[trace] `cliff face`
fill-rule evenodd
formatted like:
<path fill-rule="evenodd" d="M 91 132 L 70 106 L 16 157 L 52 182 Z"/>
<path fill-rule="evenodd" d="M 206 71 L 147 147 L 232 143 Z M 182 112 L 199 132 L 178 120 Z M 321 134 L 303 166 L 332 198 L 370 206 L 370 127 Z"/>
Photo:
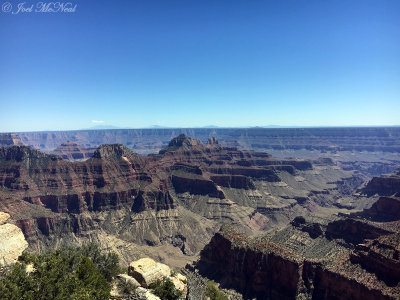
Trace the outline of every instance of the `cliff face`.
<path fill-rule="evenodd" d="M 244 294 L 246 298 L 269 299 L 388 299 L 396 299 L 400 294 L 398 283 L 397 260 L 396 254 L 398 249 L 392 246 L 390 254 L 384 251 L 389 259 L 383 260 L 371 253 L 367 259 L 361 254 L 358 248 L 351 254 L 351 260 L 348 254 L 343 255 L 343 250 L 339 251 L 327 260 L 306 258 L 300 254 L 267 240 L 252 239 L 243 235 L 233 228 L 224 226 L 212 239 L 202 252 L 200 260 L 197 264 L 200 273 L 204 275 L 219 281 L 224 288 L 233 288 Z M 381 273 L 390 274 L 392 280 L 390 285 L 381 284 L 380 280 Z M 367 265 L 375 269 L 370 273 L 366 273 L 363 268 Z M 377 244 L 375 249 L 382 249 Z M 387 269 L 391 262 L 395 263 Z"/>
<path fill-rule="evenodd" d="M 84 160 L 90 158 L 93 154 L 96 149 L 94 148 L 86 148 L 79 145 L 75 143 L 67 141 L 67 142 L 63 143 L 51 152 L 51 153 L 59 156 L 66 160 L 75 161 Z"/>
<path fill-rule="evenodd" d="M 348 215 L 333 218 L 312 217 L 312 221 L 302 216 L 296 217 L 288 226 L 272 232 L 252 237 L 247 236 L 230 226 L 224 226 L 204 249 L 196 266 L 203 275 L 219 281 L 224 288 L 235 289 L 249 297 L 262 299 L 400 299 L 400 219 L 398 197 L 380 197 L 370 208 Z M 290 279 L 290 284 L 285 280 Z M 285 278 L 280 278 L 284 274 Z"/>
<path fill-rule="evenodd" d="M 364 244 L 357 245 L 350 258 L 352 262 L 357 263 L 367 270 L 375 274 L 389 286 L 394 287 L 398 285 L 400 281 L 400 234 L 391 234 L 393 235 L 382 236 L 377 239 L 368 241 Z"/>
<path fill-rule="evenodd" d="M 329 223 L 327 227 L 326 234 L 327 238 L 342 239 L 349 243 L 356 244 L 360 243 L 366 239 L 374 239 L 391 232 L 361 221 L 352 219 L 346 219 L 334 221 Z"/>
<path fill-rule="evenodd" d="M 362 213 L 355 214 L 360 215 L 366 218 L 377 221 L 393 221 L 400 220 L 400 197 L 380 197 L 377 202 L 375 202 L 369 209 L 365 209 Z"/>
<path fill-rule="evenodd" d="M 23 146 L 24 144 L 18 135 L 14 133 L 0 133 L 0 146 L 4 147 L 5 146 L 11 146 L 15 145 L 19 146 Z"/>
<path fill-rule="evenodd" d="M 228 222 L 242 226 L 246 232 L 251 233 L 289 223 L 293 217 L 307 212 L 308 206 L 315 210 L 319 203 L 326 205 L 335 202 L 341 192 L 339 188 L 340 184 L 355 175 L 350 171 L 342 171 L 334 165 L 313 166 L 308 160 L 287 159 L 279 160 L 266 153 L 239 150 L 234 147 L 221 146 L 215 139 L 204 145 L 200 141 L 183 136 L 175 138 L 161 153 L 145 157 L 136 154 L 121 144 L 104 145 L 99 147 L 88 160 L 80 161 L 66 161 L 59 156 L 46 154 L 26 146 L 0 147 L 0 209 L 9 212 L 16 223 L 23 230 L 31 247 L 36 250 L 55 246 L 62 242 L 75 243 L 85 239 L 100 240 L 116 238 L 128 243 L 156 246 L 172 244 L 188 255 L 199 251 L 212 236 L 219 224 Z"/>
<path fill-rule="evenodd" d="M 200 263 L 198 265 L 200 272 L 207 274 L 211 273 L 212 278 L 219 280 L 223 283 L 224 287 L 233 288 L 237 289 L 247 297 L 256 297 L 262 299 L 295 299 L 297 292 L 297 287 L 301 278 L 300 270 L 301 266 L 297 259 L 299 258 L 293 253 L 285 252 L 271 243 L 264 244 L 262 249 L 254 248 L 248 248 L 248 240 L 237 232 L 229 228 L 225 227 L 223 231 L 216 233 L 209 244 L 202 250 Z"/>
<path fill-rule="evenodd" d="M 377 194 L 381 196 L 389 196 L 393 195 L 398 194 L 400 195 L 400 171 L 386 176 L 374 177 L 361 191 L 366 194 L 370 196 L 371 195 Z"/>

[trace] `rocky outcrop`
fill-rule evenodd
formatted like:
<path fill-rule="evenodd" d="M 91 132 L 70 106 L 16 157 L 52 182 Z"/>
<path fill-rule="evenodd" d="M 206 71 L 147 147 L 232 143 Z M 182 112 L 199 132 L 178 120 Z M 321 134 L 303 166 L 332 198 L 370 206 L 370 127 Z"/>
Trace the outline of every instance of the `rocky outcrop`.
<path fill-rule="evenodd" d="M 208 196 L 222 199 L 225 198 L 223 191 L 218 189 L 213 181 L 201 178 L 181 176 L 172 175 L 172 183 L 176 192 L 179 193 L 183 193 L 188 192 L 192 194 L 201 195 L 208 195 Z"/>
<path fill-rule="evenodd" d="M 322 235 L 323 233 L 322 229 L 320 224 L 311 222 L 307 222 L 304 217 L 301 216 L 297 216 L 291 223 L 293 226 L 299 228 L 301 231 L 306 232 L 310 235 L 310 237 L 314 239 Z"/>
<path fill-rule="evenodd" d="M 219 144 L 218 140 L 214 137 L 210 137 L 209 139 L 208 137 L 207 144 L 210 145 L 217 145 Z"/>
<path fill-rule="evenodd" d="M 214 175 L 209 178 L 218 185 L 221 186 L 230 188 L 243 189 L 247 190 L 251 189 L 255 189 L 255 187 L 253 181 L 248 177 L 241 175 Z"/>
<path fill-rule="evenodd" d="M 161 281 L 165 279 L 171 280 L 174 285 L 176 290 L 177 290 L 182 294 L 182 298 L 185 298 L 187 293 L 187 281 L 186 277 L 179 273 L 175 272 L 171 272 L 170 267 L 164 264 L 157 262 L 150 258 L 146 257 L 133 262 L 129 266 L 128 272 L 128 276 L 122 275 L 124 281 L 130 280 L 129 277 L 136 281 L 142 287 L 147 289 L 154 283 Z"/>
<path fill-rule="evenodd" d="M 63 143 L 51 152 L 51 153 L 59 156 L 66 160 L 75 161 L 84 160 L 90 158 L 93 154 L 96 149 L 97 148 L 86 148 L 79 145 L 73 142 L 68 141 L 65 143 Z"/>
<path fill-rule="evenodd" d="M 301 278 L 300 270 L 301 268 L 299 257 L 294 254 L 279 248 L 275 244 L 271 243 L 249 247 L 249 241 L 242 235 L 231 227 L 225 226 L 220 232 L 216 233 L 210 242 L 201 253 L 201 258 L 198 264 L 198 267 L 201 273 L 222 282 L 224 287 L 236 289 L 244 294 L 247 298 L 252 297 L 256 297 L 260 299 L 295 299 L 297 292 L 297 287 Z"/>
<path fill-rule="evenodd" d="M 377 202 L 376 202 L 368 209 L 364 209 L 363 212 L 353 214 L 356 216 L 360 216 L 376 221 L 383 221 L 387 222 L 400 220 L 400 197 L 380 197 Z"/>
<path fill-rule="evenodd" d="M 400 195 L 400 171 L 390 175 L 371 178 L 373 179 L 360 191 L 369 196 L 376 194 L 383 196 L 389 196 L 393 195 L 398 194 Z"/>
<path fill-rule="evenodd" d="M 170 276 L 171 272 L 170 268 L 167 265 L 155 262 L 152 258 L 144 258 L 137 261 L 132 262 L 129 266 L 128 274 L 137 280 L 140 284 L 142 286 L 146 288 L 150 286 L 150 285 L 158 280 L 162 280 L 162 279 Z"/>
<path fill-rule="evenodd" d="M 354 299 L 371 300 L 384 300 L 395 299 L 398 297 L 392 297 L 384 294 L 384 292 L 373 287 L 372 288 L 363 284 L 358 281 L 356 276 L 351 277 L 335 272 L 323 267 L 321 264 L 315 263 L 308 261 L 304 261 L 302 276 L 304 285 L 303 289 L 307 298 L 316 300 L 323 299 L 346 299 L 350 300 Z M 302 293 L 299 293 L 298 299 L 302 299 Z"/>
<path fill-rule="evenodd" d="M 18 135 L 14 133 L 0 133 L 0 147 L 11 146 L 15 145 L 19 146 L 23 146 L 24 144 Z"/>
<path fill-rule="evenodd" d="M 6 223 L 10 216 L 10 215 L 6 213 L 0 212 L 0 238 L 1 236 L 0 245 L 0 267 L 6 267 L 16 262 L 17 259 L 28 246 L 28 244 L 24 237 L 22 231 L 15 225 Z"/>
<path fill-rule="evenodd" d="M 67 161 L 58 156 L 46 154 L 26 146 L 16 146 L 0 148 L 0 208 L 12 212 L 15 222 L 24 232 L 33 250 L 56 246 L 62 241 L 73 243 L 85 238 L 100 239 L 105 235 L 121 239 L 128 243 L 138 243 L 144 245 L 156 245 L 171 244 L 186 254 L 195 254 L 204 246 L 221 223 L 229 222 L 240 225 L 250 233 L 288 223 L 292 217 L 301 214 L 317 198 L 323 204 L 328 197 L 335 198 L 335 182 L 343 181 L 350 176 L 339 170 L 324 166 L 314 170 L 312 164 L 308 160 L 276 159 L 267 153 L 241 150 L 219 144 L 212 138 L 208 144 L 203 144 L 198 140 L 182 135 L 174 138 L 160 154 L 145 156 L 138 155 L 122 144 L 101 145 L 88 160 L 80 161 Z M 318 191 L 309 196 L 310 189 Z M 74 143 L 87 145 L 75 139 Z"/>
<path fill-rule="evenodd" d="M 166 210 L 175 208 L 176 206 L 173 199 L 168 191 L 164 192 L 160 191 L 151 191 L 143 192 L 145 191 L 140 191 L 134 200 L 132 207 L 132 211 L 139 213 L 140 212 L 148 210 L 155 210 L 157 211 L 162 210 Z"/>
<path fill-rule="evenodd" d="M 353 263 L 357 263 L 367 270 L 376 274 L 378 278 L 384 281 L 389 286 L 395 286 L 399 284 L 400 280 L 400 234 L 393 234 L 391 235 L 383 236 L 373 240 L 368 241 L 363 244 L 359 244 L 351 254 L 350 258 Z"/>
<path fill-rule="evenodd" d="M 10 217 L 10 215 L 8 213 L 0 212 L 0 225 L 4 225 Z"/>
<path fill-rule="evenodd" d="M 280 169 L 283 167 L 270 168 L 248 167 L 249 168 L 241 167 L 230 168 L 218 167 L 213 168 L 209 168 L 208 170 L 213 173 L 218 174 L 228 174 L 246 176 L 251 178 L 265 180 L 271 182 L 275 182 L 280 181 L 280 179 L 276 172 L 276 168 Z M 289 170 L 289 172 L 293 172 L 293 169 L 289 167 L 287 170 Z"/>
<path fill-rule="evenodd" d="M 326 234 L 327 238 L 332 239 L 344 239 L 347 243 L 356 244 L 360 243 L 366 239 L 374 239 L 384 235 L 390 234 L 391 232 L 372 225 L 360 220 L 350 219 L 352 218 L 347 218 L 334 221 L 329 223 L 327 227 Z"/>
<path fill-rule="evenodd" d="M 178 149 L 185 150 L 191 150 L 192 147 L 202 145 L 201 141 L 198 139 L 191 138 L 186 136 L 185 134 L 182 134 L 177 137 L 173 138 L 169 143 L 167 147 L 161 150 L 160 153 L 161 154 L 165 153 L 169 151 L 174 151 Z"/>
<path fill-rule="evenodd" d="M 234 289 L 244 294 L 244 298 L 272 299 L 395 299 L 400 295 L 400 291 L 382 286 L 377 278 L 369 275 L 359 276 L 362 270 L 356 261 L 354 265 L 349 259 L 342 259 L 343 254 L 329 258 L 328 261 L 313 259 L 307 259 L 298 254 L 269 241 L 249 238 L 240 233 L 232 227 L 225 226 L 216 234 L 202 252 L 200 259 L 196 266 L 200 273 L 207 277 L 219 281 L 224 288 Z M 395 265 L 387 271 L 396 270 L 397 265 Z"/>

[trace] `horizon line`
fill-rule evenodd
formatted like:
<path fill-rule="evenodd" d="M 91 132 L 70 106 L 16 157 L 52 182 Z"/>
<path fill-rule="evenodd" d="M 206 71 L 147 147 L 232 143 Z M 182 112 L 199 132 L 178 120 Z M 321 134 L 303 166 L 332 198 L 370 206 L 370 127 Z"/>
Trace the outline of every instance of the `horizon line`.
<path fill-rule="evenodd" d="M 336 125 L 306 126 L 292 126 L 270 125 L 264 126 L 212 126 L 182 127 L 170 127 L 166 126 L 148 127 L 133 127 L 99 128 L 94 128 L 72 129 L 48 130 L 41 130 L 19 131 L 0 131 L 1 134 L 11 134 L 41 132 L 57 132 L 80 131 L 95 131 L 128 130 L 162 130 L 185 129 L 297 129 L 320 128 L 393 128 L 400 127 L 400 125 Z"/>

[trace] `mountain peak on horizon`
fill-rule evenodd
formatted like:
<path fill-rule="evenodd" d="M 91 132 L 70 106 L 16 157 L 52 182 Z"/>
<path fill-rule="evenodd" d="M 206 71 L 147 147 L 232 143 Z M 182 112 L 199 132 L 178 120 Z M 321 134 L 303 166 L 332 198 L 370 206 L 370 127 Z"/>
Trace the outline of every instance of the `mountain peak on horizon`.
<path fill-rule="evenodd" d="M 173 151 L 178 149 L 181 148 L 185 150 L 188 150 L 194 146 L 196 146 L 203 145 L 201 141 L 198 139 L 193 138 L 189 137 L 184 134 L 180 134 L 180 135 L 172 139 L 169 143 L 167 147 L 161 150 L 160 149 L 160 154 L 164 153 L 168 151 Z"/>

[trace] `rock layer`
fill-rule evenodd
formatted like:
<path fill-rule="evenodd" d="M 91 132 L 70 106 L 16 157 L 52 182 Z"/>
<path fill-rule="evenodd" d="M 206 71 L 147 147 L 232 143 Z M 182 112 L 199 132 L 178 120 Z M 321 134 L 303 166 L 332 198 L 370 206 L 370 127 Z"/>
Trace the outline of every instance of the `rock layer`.
<path fill-rule="evenodd" d="M 301 255 L 269 241 L 252 240 L 231 227 L 224 226 L 212 239 L 202 252 L 200 260 L 196 265 L 201 274 L 220 281 L 223 287 L 236 289 L 245 295 L 245 298 L 255 297 L 259 299 L 382 299 L 396 299 L 400 294 L 400 290 L 377 284 L 380 280 L 375 275 L 365 274 L 366 278 L 357 274 L 364 272 L 359 263 L 362 259 L 358 249 L 356 258 L 341 258 L 333 258 L 338 261 L 335 263 L 318 260 L 306 259 Z M 390 273 L 397 281 L 397 265 L 395 264 L 385 272 Z M 385 268 L 378 258 L 379 264 L 375 264 L 378 273 Z M 370 264 L 374 265 L 374 255 L 371 253 Z M 395 248 L 390 254 L 394 253 L 399 249 Z"/>

